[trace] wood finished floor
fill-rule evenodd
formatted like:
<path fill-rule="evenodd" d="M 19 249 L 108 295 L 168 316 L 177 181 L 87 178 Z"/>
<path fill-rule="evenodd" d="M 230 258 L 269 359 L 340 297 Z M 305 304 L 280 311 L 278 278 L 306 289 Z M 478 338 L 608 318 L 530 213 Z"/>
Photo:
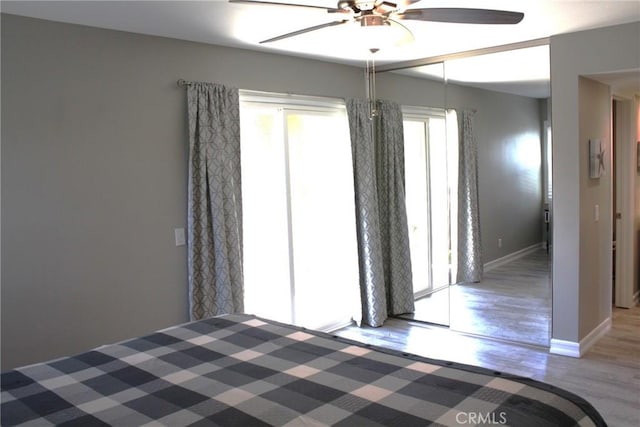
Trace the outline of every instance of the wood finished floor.
<path fill-rule="evenodd" d="M 551 314 L 550 256 L 542 249 L 486 272 L 481 283 L 474 283 L 454 285 L 417 300 L 415 313 L 403 317 L 437 324 L 448 325 L 454 330 L 467 333 L 544 346 L 549 346 Z"/>
<path fill-rule="evenodd" d="M 589 401 L 602 415 L 610 427 L 640 427 L 640 306 L 630 309 L 613 309 L 612 329 L 602 338 L 580 359 L 549 354 L 546 348 L 467 335 L 445 328 L 399 319 L 390 319 L 380 328 L 349 326 L 333 333 L 338 335 L 358 341 L 411 353 L 426 357 L 446 360 L 473 365 L 532 378 L 552 384 L 577 394 Z"/>

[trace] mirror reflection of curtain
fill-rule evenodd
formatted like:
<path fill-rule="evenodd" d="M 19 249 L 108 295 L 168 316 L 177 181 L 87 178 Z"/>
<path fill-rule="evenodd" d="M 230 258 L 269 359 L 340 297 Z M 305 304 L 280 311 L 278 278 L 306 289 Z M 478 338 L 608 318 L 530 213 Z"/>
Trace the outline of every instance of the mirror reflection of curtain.
<path fill-rule="evenodd" d="M 458 135 L 458 210 L 457 243 L 458 247 L 457 282 L 461 283 L 478 282 L 482 280 L 483 272 L 483 266 L 481 252 L 481 238 L 478 193 L 478 152 L 473 127 L 475 111 L 466 109 L 457 111 Z"/>
<path fill-rule="evenodd" d="M 382 238 L 383 261 L 385 268 L 385 279 L 388 289 L 388 306 L 392 315 L 414 312 L 413 284 L 405 194 L 404 145 L 403 117 L 400 105 L 394 102 L 382 100 L 378 100 L 378 115 L 375 120 L 376 170 L 380 211 L 380 226 Z"/>
<path fill-rule="evenodd" d="M 217 315 L 243 311 L 242 230 L 242 220 L 240 156 L 239 96 L 238 89 L 210 83 L 191 83 L 187 90 L 189 141 L 188 214 L 188 261 L 190 318 L 195 320 Z"/>
<path fill-rule="evenodd" d="M 389 315 L 413 312 L 414 306 L 406 210 L 404 195 L 404 166 L 402 113 L 398 104 L 379 101 L 379 115 L 375 119 L 375 134 L 369 114 L 369 101 L 351 99 L 346 101 L 351 135 L 354 173 L 354 185 L 356 205 L 356 221 L 360 270 L 362 313 L 363 322 L 371 326 L 381 326 Z"/>

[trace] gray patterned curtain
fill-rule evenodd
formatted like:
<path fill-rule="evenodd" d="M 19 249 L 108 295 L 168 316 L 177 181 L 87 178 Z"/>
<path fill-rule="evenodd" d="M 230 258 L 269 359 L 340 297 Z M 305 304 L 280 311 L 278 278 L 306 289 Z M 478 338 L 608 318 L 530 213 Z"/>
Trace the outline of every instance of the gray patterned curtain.
<path fill-rule="evenodd" d="M 387 304 L 392 315 L 414 312 L 414 301 L 408 226 L 405 195 L 404 142 L 403 119 L 400 105 L 390 101 L 378 100 L 378 115 L 375 120 L 376 170 L 378 189 L 379 212 L 383 259 L 383 264 L 385 268 L 385 282 L 387 286 Z"/>
<path fill-rule="evenodd" d="M 361 285 L 362 317 L 364 323 L 374 327 L 381 326 L 389 315 L 413 312 L 414 306 L 406 213 L 404 198 L 404 166 L 402 117 L 399 105 L 388 102 L 381 102 L 375 128 L 378 137 L 374 139 L 374 131 L 369 115 L 369 101 L 352 99 L 347 101 L 352 146 L 357 230 Z"/>
<path fill-rule="evenodd" d="M 375 164 L 375 156 L 372 123 L 369 118 L 369 101 L 351 99 L 346 101 L 351 139 L 354 176 L 354 184 L 360 284 L 362 308 L 362 319 L 364 323 L 374 327 L 381 326 L 387 317 L 387 300 L 384 279 L 379 219 L 378 214 L 378 192 L 376 183 Z"/>
<path fill-rule="evenodd" d="M 480 224 L 478 194 L 478 180 L 477 147 L 473 130 L 474 110 L 461 110 L 456 112 L 458 117 L 459 168 L 458 173 L 458 253 L 457 282 L 478 282 L 482 280 L 483 272 L 483 264 L 481 254 L 481 247 Z"/>
<path fill-rule="evenodd" d="M 191 83 L 187 89 L 189 142 L 188 213 L 188 258 L 190 315 L 192 320 L 228 313 L 243 312 L 242 237 L 242 222 L 240 152 L 239 97 L 238 89 L 210 83 Z"/>

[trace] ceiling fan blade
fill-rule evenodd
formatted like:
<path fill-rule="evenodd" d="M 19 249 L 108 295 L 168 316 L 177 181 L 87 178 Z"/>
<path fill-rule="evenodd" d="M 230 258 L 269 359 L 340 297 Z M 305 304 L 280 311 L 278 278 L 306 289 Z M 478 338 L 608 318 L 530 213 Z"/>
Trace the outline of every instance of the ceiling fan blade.
<path fill-rule="evenodd" d="M 394 0 L 394 2 L 383 0 L 378 0 L 375 4 L 374 12 L 379 14 L 388 16 L 394 13 L 399 13 L 400 11 L 404 11 L 408 7 L 415 3 L 416 3 L 422 0 Z"/>
<path fill-rule="evenodd" d="M 306 28 L 285 34 L 265 40 L 261 41 L 260 44 L 268 43 L 277 41 L 299 35 L 325 28 L 344 24 L 352 20 L 346 19 L 339 21 L 335 21 Z"/>
<path fill-rule="evenodd" d="M 461 8 L 428 8 L 426 9 L 409 9 L 394 15 L 397 19 L 429 21 L 434 22 L 460 23 L 469 24 L 517 24 L 524 18 L 524 13 L 498 10 Z"/>
<path fill-rule="evenodd" d="M 386 4 L 400 9 L 404 9 L 412 5 L 413 4 L 417 3 L 422 0 L 399 0 L 387 1 L 383 0 L 378 2 L 380 6 L 380 4 Z"/>
<path fill-rule="evenodd" d="M 329 8 L 323 6 L 302 4 L 281 2 L 268 1 L 250 0 L 228 0 L 229 3 L 243 4 L 260 5 L 269 5 L 298 7 L 307 8 L 320 9 L 325 10 L 332 13 L 345 12 L 341 9 Z"/>
<path fill-rule="evenodd" d="M 397 10 L 398 8 L 398 4 L 387 1 L 378 1 L 380 2 L 376 2 L 375 6 L 374 11 L 381 14 L 387 14 Z"/>

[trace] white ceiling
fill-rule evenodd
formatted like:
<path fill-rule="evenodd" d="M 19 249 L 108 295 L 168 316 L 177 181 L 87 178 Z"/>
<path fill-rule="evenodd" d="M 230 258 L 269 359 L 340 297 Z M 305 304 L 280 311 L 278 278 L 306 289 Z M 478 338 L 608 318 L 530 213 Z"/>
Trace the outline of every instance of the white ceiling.
<path fill-rule="evenodd" d="M 358 27 L 349 25 L 327 28 L 270 44 L 259 44 L 259 41 L 289 32 L 340 19 L 320 9 L 265 5 L 229 4 L 226 0 L 209 1 L 1 1 L 1 12 L 51 20 L 207 43 L 318 59 L 360 66 L 370 55 L 366 43 L 358 40 Z M 568 0 L 421 0 L 410 8 L 445 7 L 463 7 L 497 9 L 523 12 L 525 16 L 522 22 L 516 25 L 473 25 L 403 21 L 415 36 L 415 42 L 403 46 L 384 49 L 375 54 L 376 61 L 381 64 L 419 59 L 543 38 L 558 34 L 630 22 L 640 21 L 640 0 L 614 0 L 588 1 Z M 533 49 L 534 61 L 522 56 L 517 59 L 506 58 L 508 64 L 520 64 L 521 67 L 488 67 L 489 75 L 499 70 L 506 74 L 500 82 L 471 82 L 476 85 L 488 84 L 499 90 L 512 91 L 518 88 L 526 95 L 540 97 L 541 84 L 548 86 L 548 54 L 540 56 L 540 49 Z M 297 3 L 336 7 L 337 0 L 290 0 Z M 536 67 L 536 78 L 523 79 L 517 75 L 517 68 L 533 71 Z M 480 66 L 460 63 L 459 69 L 478 71 Z M 474 79 L 460 74 L 454 80 L 467 81 Z"/>

